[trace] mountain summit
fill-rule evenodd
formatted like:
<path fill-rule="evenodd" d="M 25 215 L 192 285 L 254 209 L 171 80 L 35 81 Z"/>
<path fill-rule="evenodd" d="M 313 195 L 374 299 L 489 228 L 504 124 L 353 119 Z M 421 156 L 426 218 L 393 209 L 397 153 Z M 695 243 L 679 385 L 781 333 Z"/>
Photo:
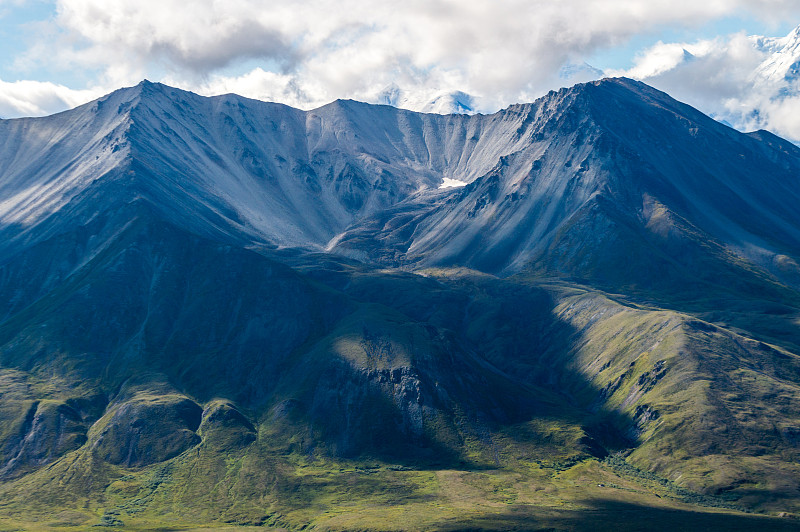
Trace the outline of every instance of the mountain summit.
<path fill-rule="evenodd" d="M 762 39 L 757 42 L 759 48 L 770 54 L 768 58 L 760 64 L 751 77 L 756 83 L 763 82 L 780 85 L 786 82 L 792 83 L 800 80 L 800 25 L 784 37 L 772 39 Z"/>

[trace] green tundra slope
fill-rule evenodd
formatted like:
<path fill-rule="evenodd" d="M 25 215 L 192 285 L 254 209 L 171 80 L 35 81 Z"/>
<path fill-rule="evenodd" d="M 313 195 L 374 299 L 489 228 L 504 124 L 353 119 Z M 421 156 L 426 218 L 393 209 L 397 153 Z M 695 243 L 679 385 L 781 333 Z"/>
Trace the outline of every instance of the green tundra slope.
<path fill-rule="evenodd" d="M 775 514 L 798 511 L 797 439 L 800 359 L 784 348 L 705 322 L 689 314 L 634 305 L 597 291 L 557 282 L 500 279 L 469 271 L 428 270 L 422 275 L 373 269 L 330 260 L 320 268 L 317 256 L 283 258 L 294 267 L 279 273 L 271 260 L 252 253 L 253 264 L 270 264 L 277 282 L 293 294 L 280 301 L 281 311 L 264 318 L 277 328 L 302 286 L 317 300 L 331 302 L 330 317 L 320 316 L 286 359 L 264 368 L 269 341 L 241 346 L 249 382 L 259 381 L 261 393 L 225 384 L 233 378 L 230 358 L 202 351 L 212 309 L 168 321 L 195 323 L 192 336 L 181 340 L 197 367 L 176 363 L 174 351 L 155 344 L 163 303 L 152 299 L 153 272 L 138 283 L 146 303 L 128 337 L 112 348 L 101 371 L 74 361 L 93 357 L 98 334 L 63 340 L 66 325 L 75 326 L 74 310 L 34 313 L 37 319 L 15 331 L 55 330 L 53 343 L 37 331 L 38 348 L 55 356 L 47 363 L 10 358 L 31 340 L 24 331 L 5 342 L 3 377 L 4 450 L 20 464 L 6 469 L 1 499 L 5 526 L 120 524 L 130 528 L 184 527 L 231 523 L 295 528 L 310 523 L 322 529 L 407 529 L 516 528 L 597 529 L 598 523 L 625 514 L 630 529 L 662 522 L 737 528 L 790 526 L 788 520 L 762 522 L 742 509 Z M 132 306 L 121 303 L 104 309 L 111 323 L 120 322 Z M 229 277 L 248 264 L 240 258 L 233 268 L 217 257 Z M 254 296 L 250 303 L 263 310 L 278 303 Z M 170 258 L 159 254 L 162 272 L 174 268 Z M 164 343 L 179 341 L 172 330 Z M 128 273 L 113 262 L 120 277 Z M 185 307 L 195 308 L 188 293 Z"/>

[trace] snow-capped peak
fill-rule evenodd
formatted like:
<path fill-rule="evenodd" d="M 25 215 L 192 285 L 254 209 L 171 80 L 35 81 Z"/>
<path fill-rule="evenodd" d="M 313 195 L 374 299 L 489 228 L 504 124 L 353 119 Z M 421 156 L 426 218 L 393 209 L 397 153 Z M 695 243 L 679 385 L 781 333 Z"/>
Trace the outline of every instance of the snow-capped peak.
<path fill-rule="evenodd" d="M 754 71 L 754 80 L 762 80 L 774 83 L 797 80 L 800 73 L 800 25 L 785 37 L 772 39 L 758 38 L 755 44 L 764 51 L 770 53 L 769 57 Z"/>
<path fill-rule="evenodd" d="M 475 97 L 461 91 L 435 90 L 407 90 L 400 88 L 397 84 L 393 83 L 386 87 L 372 100 L 376 103 L 419 112 L 439 114 L 475 114 Z"/>

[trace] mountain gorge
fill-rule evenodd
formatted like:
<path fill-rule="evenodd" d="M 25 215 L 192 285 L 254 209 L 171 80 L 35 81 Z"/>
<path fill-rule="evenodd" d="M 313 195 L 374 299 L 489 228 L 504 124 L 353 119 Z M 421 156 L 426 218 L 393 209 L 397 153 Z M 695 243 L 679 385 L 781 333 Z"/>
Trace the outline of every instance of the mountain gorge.
<path fill-rule="evenodd" d="M 792 527 L 800 507 L 800 212 L 800 148 L 765 131 L 741 134 L 639 82 L 609 79 L 562 90 L 491 115 L 432 115 L 342 100 L 308 112 L 231 95 L 206 98 L 148 81 L 51 117 L 0 121 L 0 331 L 0 520 L 3 526 L 80 529 L 92 525 L 146 529 L 229 524 L 330 529 L 492 529 L 639 527 L 667 515 L 671 524 Z M 447 179 L 466 183 L 463 187 L 439 188 Z M 791 516 L 783 520 L 744 511 Z"/>

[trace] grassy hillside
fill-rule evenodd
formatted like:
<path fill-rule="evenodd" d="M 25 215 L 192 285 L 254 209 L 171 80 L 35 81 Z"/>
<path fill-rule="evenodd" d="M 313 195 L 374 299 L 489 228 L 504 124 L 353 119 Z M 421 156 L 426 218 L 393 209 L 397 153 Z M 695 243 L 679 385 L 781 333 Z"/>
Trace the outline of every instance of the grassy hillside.
<path fill-rule="evenodd" d="M 131 529 L 186 529 L 195 526 L 253 525 L 292 529 L 310 524 L 321 529 L 603 529 L 656 529 L 663 524 L 724 529 L 790 529 L 800 511 L 797 468 L 800 358 L 787 349 L 699 319 L 696 315 L 636 303 L 584 287 L 540 279 L 500 279 L 467 270 L 428 270 L 418 273 L 373 269 L 338 259 L 320 261 L 311 255 L 247 254 L 225 262 L 224 279 L 263 280 L 242 294 L 264 293 L 225 311 L 195 306 L 188 291 L 179 314 L 168 317 L 149 287 L 169 271 L 171 250 L 159 255 L 159 274 L 121 266 L 127 246 L 109 262 L 98 256 L 94 268 L 113 263 L 118 276 L 137 275 L 123 303 L 108 302 L 108 321 L 128 333 L 108 343 L 97 332 L 67 335 L 63 331 L 87 331 L 86 314 L 68 309 L 86 288 L 40 301 L 19 314 L 4 339 L 2 448 L 4 482 L 0 486 L 0 526 L 7 528 L 77 530 L 94 524 Z M 310 316 L 296 344 L 278 349 L 265 338 L 236 344 L 239 362 L 218 348 L 245 333 L 254 316 L 271 316 L 271 326 L 281 330 L 300 296 L 330 303 L 328 314 Z M 202 325 L 211 311 L 233 319 L 220 330 Z M 130 301 L 142 297 L 147 310 L 125 322 Z M 101 268 L 80 278 L 81 287 L 109 278 Z M 200 240 L 208 269 L 222 264 Z M 206 302 L 216 288 L 190 283 Z"/>

